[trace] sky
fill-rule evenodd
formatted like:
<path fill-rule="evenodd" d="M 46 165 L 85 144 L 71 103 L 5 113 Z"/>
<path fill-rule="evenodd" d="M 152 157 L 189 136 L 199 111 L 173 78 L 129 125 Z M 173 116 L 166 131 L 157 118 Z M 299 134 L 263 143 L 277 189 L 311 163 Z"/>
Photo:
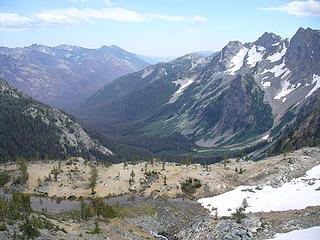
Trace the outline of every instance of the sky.
<path fill-rule="evenodd" d="M 312 0 L 247 0 L 243 1 L 233 0 L 97 0 L 0 0 L 0 46 L 21 47 L 36 43 L 51 46 L 56 46 L 62 44 L 76 45 L 91 48 L 96 48 L 106 45 L 116 45 L 128 51 L 148 56 L 171 57 L 177 57 L 191 52 L 202 51 L 218 51 L 226 45 L 230 40 L 238 40 L 244 42 L 250 42 L 254 41 L 265 32 L 273 32 L 285 38 L 291 38 L 299 27 L 309 27 L 315 29 L 320 29 L 320 1 Z"/>

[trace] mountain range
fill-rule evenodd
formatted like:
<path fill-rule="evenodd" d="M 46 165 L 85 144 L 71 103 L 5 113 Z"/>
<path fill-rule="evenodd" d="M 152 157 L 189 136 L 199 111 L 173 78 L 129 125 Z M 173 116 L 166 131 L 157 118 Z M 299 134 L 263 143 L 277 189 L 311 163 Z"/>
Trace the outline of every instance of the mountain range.
<path fill-rule="evenodd" d="M 167 63 L 161 63 L 147 67 L 140 71 L 123 76 L 106 85 L 86 101 L 75 114 L 104 134 L 114 137 L 136 147 L 145 147 L 154 153 L 185 151 L 210 154 L 216 150 L 251 148 L 265 144 L 269 146 L 280 146 L 279 140 L 283 137 L 290 122 L 291 130 L 293 122 L 304 125 L 303 110 L 316 108 L 316 104 L 309 103 L 318 93 L 320 85 L 320 31 L 311 29 L 300 28 L 291 39 L 284 39 L 272 33 L 265 33 L 254 42 L 248 43 L 242 43 L 238 41 L 231 41 L 219 52 L 206 57 L 196 54 L 189 54 Z M 160 142 L 156 147 L 153 143 L 155 138 Z M 292 115 L 290 121 L 285 116 Z M 300 127 L 297 131 L 304 131 Z M 316 123 L 315 128 L 320 128 Z"/>
<path fill-rule="evenodd" d="M 52 47 L 34 44 L 30 46 L 21 48 L 14 48 L 0 47 L 0 77 L 4 79 L 14 86 L 28 95 L 38 100 L 56 107 L 67 108 L 84 100 L 98 90 L 107 83 L 123 75 L 140 70 L 150 64 L 142 60 L 136 55 L 126 51 L 116 46 L 106 46 L 96 49 L 90 49 L 76 46 L 64 45 Z"/>
<path fill-rule="evenodd" d="M 300 28 L 291 39 L 284 39 L 273 33 L 265 33 L 254 42 L 244 43 L 237 41 L 231 41 L 219 51 L 211 54 L 191 53 L 171 61 L 150 65 L 142 60 L 136 55 L 114 46 L 89 49 L 66 45 L 51 47 L 40 45 L 33 45 L 23 48 L 0 48 L 0 74 L 8 83 L 1 80 L 2 137 L 2 154 L 7 157 L 21 155 L 32 157 L 31 149 L 40 154 L 62 156 L 82 153 L 95 158 L 101 156 L 112 156 L 110 149 L 124 158 L 129 159 L 138 155 L 146 157 L 158 155 L 172 157 L 184 157 L 190 154 L 199 157 L 221 156 L 227 154 L 251 153 L 256 157 L 270 152 L 281 152 L 285 150 L 319 143 L 320 49 L 320 30 Z M 62 111 L 38 102 L 38 100 L 48 104 L 70 110 L 82 123 Z M 91 139 L 87 133 L 90 128 L 103 144 Z M 28 136 L 27 140 L 21 146 L 19 136 Z M 9 84 L 17 88 L 29 97 L 9 86 Z"/>

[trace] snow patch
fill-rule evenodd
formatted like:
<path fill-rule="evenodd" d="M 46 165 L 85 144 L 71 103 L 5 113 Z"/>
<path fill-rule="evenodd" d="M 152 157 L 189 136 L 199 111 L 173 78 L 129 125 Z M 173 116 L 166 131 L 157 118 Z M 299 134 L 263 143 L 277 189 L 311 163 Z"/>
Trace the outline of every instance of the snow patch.
<path fill-rule="evenodd" d="M 267 59 L 268 60 L 271 62 L 276 62 L 282 59 L 282 58 L 286 53 L 287 49 L 285 45 L 285 43 L 283 43 L 283 46 L 281 52 L 277 52 L 269 56 Z"/>
<path fill-rule="evenodd" d="M 319 240 L 320 238 L 320 226 L 311 227 L 311 228 L 295 230 L 290 232 L 284 233 L 279 233 L 275 235 L 272 239 L 267 239 L 270 240 L 307 240 L 305 239 L 312 240 Z"/>
<path fill-rule="evenodd" d="M 168 103 L 173 103 L 178 100 L 179 96 L 180 97 L 186 88 L 194 82 L 194 79 L 187 78 L 183 79 L 179 79 L 175 81 L 172 82 L 175 83 L 176 87 L 178 85 L 180 85 L 179 89 L 172 95 Z"/>
<path fill-rule="evenodd" d="M 260 47 L 258 47 L 258 51 L 257 52 L 257 48 L 254 44 L 253 46 L 248 52 L 247 63 L 251 66 L 249 67 L 253 67 L 255 66 L 257 62 L 261 61 L 263 57 L 263 54 L 261 52 L 264 50 L 260 50 L 259 51 Z"/>
<path fill-rule="evenodd" d="M 244 62 L 244 58 L 248 51 L 248 49 L 244 47 L 241 49 L 240 49 L 238 53 L 230 60 L 230 65 L 233 66 L 229 68 L 226 72 L 231 75 L 234 75 L 236 71 L 237 71 L 242 67 Z"/>
<path fill-rule="evenodd" d="M 191 63 L 191 67 L 190 70 L 192 70 L 198 66 L 203 64 L 207 62 L 206 61 L 204 58 L 193 58 Z"/>
<path fill-rule="evenodd" d="M 281 82 L 281 89 L 279 93 L 278 91 L 278 94 L 273 98 L 277 100 L 278 100 L 286 96 L 293 91 L 298 88 L 301 84 L 302 83 L 299 83 L 295 85 L 292 84 L 288 81 L 285 80 Z"/>
<path fill-rule="evenodd" d="M 313 77 L 312 84 L 316 84 L 315 85 L 305 97 L 306 98 L 312 95 L 314 91 L 315 92 L 319 87 L 320 89 L 320 76 L 315 74 L 313 74 Z"/>
<path fill-rule="evenodd" d="M 217 208 L 217 212 L 219 216 L 229 216 L 235 212 L 236 208 L 240 206 L 243 199 L 246 198 L 249 205 L 246 212 L 260 212 L 281 211 L 285 211 L 295 209 L 303 209 L 309 206 L 315 206 L 320 205 L 320 200 L 319 193 L 316 189 L 320 187 L 320 165 L 319 165 L 306 172 L 306 176 L 294 179 L 277 188 L 274 188 L 270 186 L 266 186 L 259 190 L 258 191 L 256 186 L 240 186 L 233 190 L 214 197 L 198 199 L 198 202 L 204 207 L 210 210 L 214 215 L 216 211 L 212 208 Z"/>
<path fill-rule="evenodd" d="M 285 63 L 280 63 L 282 64 L 276 65 L 271 69 L 266 69 L 261 73 L 264 74 L 268 72 L 269 72 L 273 73 L 275 77 L 277 77 L 281 76 L 281 78 L 285 78 L 284 77 L 289 75 L 292 72 L 286 67 Z"/>
<path fill-rule="evenodd" d="M 262 84 L 263 88 L 267 88 L 271 86 L 271 82 L 267 81 L 266 82 L 262 82 Z"/>
<path fill-rule="evenodd" d="M 146 68 L 141 76 L 143 78 L 145 78 L 149 76 L 154 70 L 155 69 L 149 68 L 151 69 Z"/>

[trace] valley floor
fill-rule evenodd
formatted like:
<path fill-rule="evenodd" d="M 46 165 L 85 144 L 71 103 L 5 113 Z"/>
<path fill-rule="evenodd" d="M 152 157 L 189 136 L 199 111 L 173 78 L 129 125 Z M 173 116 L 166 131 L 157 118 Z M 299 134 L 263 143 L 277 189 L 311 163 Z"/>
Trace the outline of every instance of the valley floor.
<path fill-rule="evenodd" d="M 294 209 L 273 209 L 269 212 L 246 213 L 247 217 L 238 222 L 234 218 L 232 214 L 210 215 L 208 211 L 194 200 L 216 196 L 224 193 L 228 194 L 238 187 L 243 185 L 259 189 L 282 186 L 294 179 L 304 176 L 307 171 L 320 164 L 320 148 L 304 148 L 284 155 L 273 156 L 257 162 L 232 159 L 225 164 L 221 163 L 204 166 L 197 164 L 183 165 L 172 163 L 155 161 L 132 164 L 115 164 L 110 166 L 94 163 L 98 173 L 97 185 L 93 196 L 90 186 L 90 174 L 92 170 L 92 164 L 80 158 L 73 158 L 60 164 L 56 161 L 33 162 L 28 164 L 29 177 L 26 184 L 18 185 L 14 183 L 14 179 L 19 173 L 16 164 L 0 164 L 0 171 L 7 171 L 12 175 L 10 181 L 4 185 L 1 195 L 5 192 L 18 191 L 32 195 L 31 205 L 35 213 L 48 218 L 60 229 L 55 232 L 41 230 L 41 235 L 48 239 L 156 239 L 158 234 L 165 236 L 170 239 L 200 239 L 268 239 L 278 233 L 290 232 L 294 230 L 320 226 L 320 205 L 307 205 L 298 210 Z M 80 208 L 80 202 L 76 199 L 87 199 L 101 197 L 119 213 L 116 217 L 108 218 L 91 218 L 84 221 L 77 215 Z M 96 234 L 91 233 L 98 219 L 100 232 Z M 7 224 L 7 234 L 13 234 L 15 227 Z M 194 188 L 195 178 L 200 184 Z M 0 240 L 4 236 L 0 230 Z M 240 204 L 243 198 L 236 199 Z M 313 180 L 317 183 L 318 179 L 315 176 Z M 236 211 L 230 206 L 231 212 Z M 58 168 L 58 173 L 54 174 Z"/>
<path fill-rule="evenodd" d="M 136 164 L 114 164 L 110 166 L 106 166 L 102 164 L 95 164 L 98 172 L 98 177 L 95 196 L 103 197 L 116 196 L 132 192 L 139 193 L 139 195 L 156 197 L 163 196 L 172 198 L 182 195 L 181 183 L 188 178 L 195 178 L 200 180 L 201 186 L 192 196 L 197 199 L 208 196 L 214 196 L 232 190 L 241 185 L 265 186 L 264 185 L 278 186 L 290 180 L 304 175 L 306 171 L 319 164 L 320 149 L 315 148 L 305 148 L 288 154 L 284 157 L 283 155 L 274 156 L 260 161 L 237 161 L 231 158 L 225 167 L 223 163 L 208 165 L 193 164 L 187 165 L 181 165 L 174 163 L 165 163 L 154 161 L 154 163 L 141 162 Z M 26 187 L 23 192 L 31 194 L 45 194 L 50 197 L 62 197 L 67 198 L 71 196 L 80 197 L 92 197 L 91 191 L 89 185 L 91 167 L 90 163 L 81 158 L 73 158 L 69 160 L 61 162 L 60 172 L 55 181 L 53 171 L 58 168 L 59 163 L 55 161 L 33 162 L 28 165 L 29 178 Z M 17 166 L 14 164 L 0 164 L 0 170 L 9 170 L 16 171 Z M 133 183 L 129 185 L 130 174 L 134 171 Z M 10 189 L 13 186 L 9 182 L 6 186 Z"/>

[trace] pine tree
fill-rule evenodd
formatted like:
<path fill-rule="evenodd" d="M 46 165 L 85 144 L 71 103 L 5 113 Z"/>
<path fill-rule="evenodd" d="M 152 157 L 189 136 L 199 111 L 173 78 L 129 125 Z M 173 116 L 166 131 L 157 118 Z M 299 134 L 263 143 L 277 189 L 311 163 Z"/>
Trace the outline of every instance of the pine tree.
<path fill-rule="evenodd" d="M 23 158 L 21 157 L 17 159 L 17 166 L 20 173 L 21 179 L 20 177 L 21 183 L 26 183 L 29 177 L 29 175 L 27 171 L 28 167 L 27 165 L 27 161 Z"/>
<path fill-rule="evenodd" d="M 148 163 L 146 161 L 144 169 L 145 175 L 147 173 L 148 169 Z"/>
<path fill-rule="evenodd" d="M 224 169 L 226 169 L 227 165 L 227 164 L 229 161 L 229 159 L 227 155 L 225 155 L 223 159 Z"/>
<path fill-rule="evenodd" d="M 131 178 L 131 181 L 134 182 L 134 180 L 135 174 L 133 170 L 132 170 L 130 174 Z"/>
<path fill-rule="evenodd" d="M 93 196 L 95 193 L 95 189 L 97 182 L 98 177 L 98 173 L 97 169 L 93 164 L 91 167 L 90 177 L 89 181 L 90 181 L 89 187 L 90 186 L 92 193 Z"/>
<path fill-rule="evenodd" d="M 124 161 L 123 168 L 126 169 L 128 165 L 126 161 L 125 163 Z"/>
<path fill-rule="evenodd" d="M 164 172 L 165 168 L 165 163 L 166 162 L 162 161 L 162 169 Z"/>

